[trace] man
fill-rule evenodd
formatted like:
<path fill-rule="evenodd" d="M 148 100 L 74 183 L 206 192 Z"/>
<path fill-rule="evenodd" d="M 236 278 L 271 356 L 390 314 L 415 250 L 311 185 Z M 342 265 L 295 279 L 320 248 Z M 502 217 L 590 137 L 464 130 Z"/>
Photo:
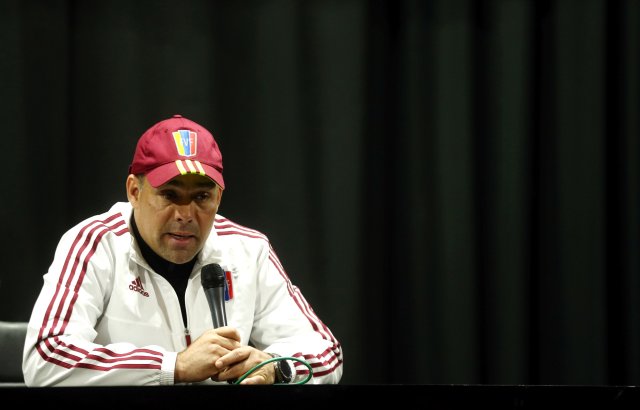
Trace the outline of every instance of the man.
<path fill-rule="evenodd" d="M 82 385 L 153 385 L 187 383 L 220 383 L 239 382 L 243 384 L 298 383 L 338 383 L 342 374 L 342 348 L 328 328 L 321 322 L 296 286 L 291 283 L 266 236 L 259 232 L 237 224 L 217 214 L 224 188 L 221 152 L 211 133 L 200 125 L 178 114 L 152 126 L 139 139 L 126 181 L 127 202 L 115 203 L 108 212 L 85 220 L 65 233 L 60 241 L 30 319 L 23 357 L 23 371 L 27 386 Z M 202 266 L 218 263 L 224 275 L 224 309 L 229 324 L 214 329 L 209 305 L 201 280 Z"/>

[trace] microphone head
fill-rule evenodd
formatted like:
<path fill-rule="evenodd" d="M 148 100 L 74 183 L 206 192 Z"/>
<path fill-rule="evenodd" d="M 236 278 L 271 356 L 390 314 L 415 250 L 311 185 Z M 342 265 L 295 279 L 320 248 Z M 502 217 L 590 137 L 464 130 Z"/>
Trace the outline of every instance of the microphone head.
<path fill-rule="evenodd" d="M 201 283 L 204 289 L 224 287 L 225 279 L 225 274 L 223 270 L 219 264 L 209 264 L 202 267 L 201 274 Z"/>

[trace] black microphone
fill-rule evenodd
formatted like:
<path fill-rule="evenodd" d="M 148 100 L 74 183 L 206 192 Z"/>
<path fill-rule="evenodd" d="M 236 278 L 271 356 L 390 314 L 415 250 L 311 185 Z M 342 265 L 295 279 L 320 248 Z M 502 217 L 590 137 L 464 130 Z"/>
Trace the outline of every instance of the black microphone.
<path fill-rule="evenodd" d="M 213 329 L 227 325 L 226 314 L 224 300 L 224 294 L 225 274 L 222 268 L 217 264 L 209 264 L 202 267 L 201 274 L 201 281 L 210 309 L 213 322 Z"/>

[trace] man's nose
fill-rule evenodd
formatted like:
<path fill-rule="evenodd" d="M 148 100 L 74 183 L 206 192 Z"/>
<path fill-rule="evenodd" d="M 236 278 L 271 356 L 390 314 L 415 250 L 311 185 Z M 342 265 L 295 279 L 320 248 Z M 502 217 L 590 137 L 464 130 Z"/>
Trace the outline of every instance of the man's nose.
<path fill-rule="evenodd" d="M 175 220 L 182 222 L 191 222 L 193 215 L 193 208 L 192 210 L 193 203 L 191 202 L 181 204 L 175 204 Z"/>

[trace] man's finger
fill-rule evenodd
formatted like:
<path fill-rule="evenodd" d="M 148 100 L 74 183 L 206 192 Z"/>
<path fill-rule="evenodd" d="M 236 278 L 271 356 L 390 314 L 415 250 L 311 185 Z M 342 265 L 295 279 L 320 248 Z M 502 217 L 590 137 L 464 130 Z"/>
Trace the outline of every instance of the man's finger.
<path fill-rule="evenodd" d="M 235 349 L 224 355 L 219 358 L 215 363 L 216 367 L 219 369 L 223 369 L 248 358 L 250 354 L 250 351 L 246 349 Z"/>

